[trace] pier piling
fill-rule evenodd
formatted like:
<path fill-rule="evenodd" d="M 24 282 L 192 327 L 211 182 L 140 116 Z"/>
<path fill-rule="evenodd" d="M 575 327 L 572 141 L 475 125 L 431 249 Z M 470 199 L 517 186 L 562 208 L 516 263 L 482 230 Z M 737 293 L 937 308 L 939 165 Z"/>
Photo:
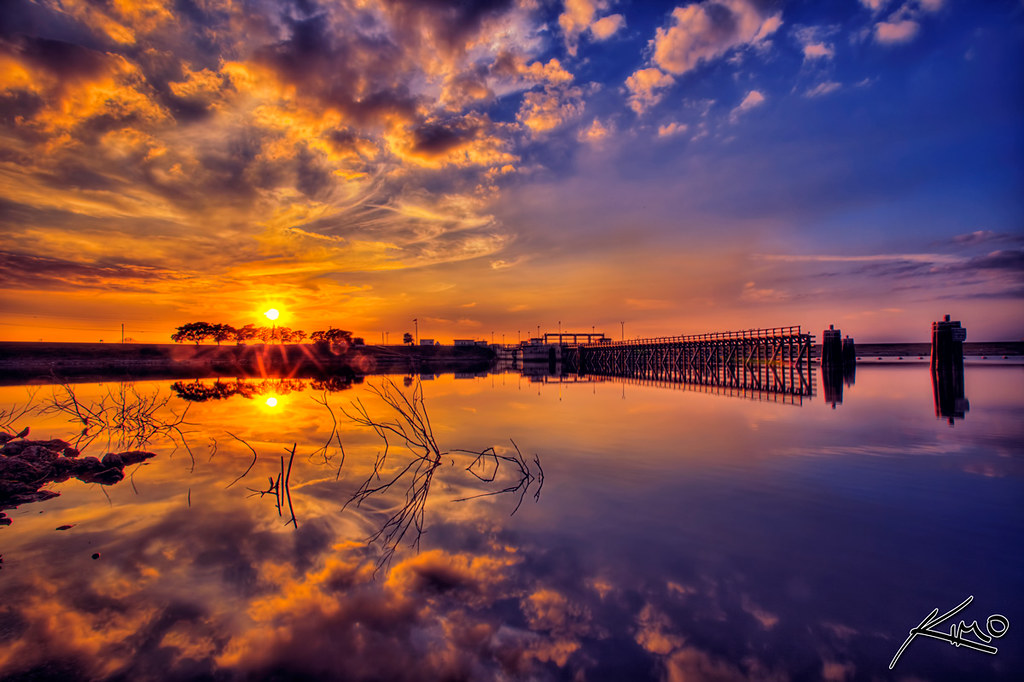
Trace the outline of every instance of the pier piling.
<path fill-rule="evenodd" d="M 963 343 L 966 339 L 967 330 L 957 321 L 952 321 L 947 313 L 942 321 L 932 322 L 931 366 L 936 417 L 948 419 L 949 424 L 953 425 L 955 419 L 962 419 L 969 408 L 969 402 L 965 397 L 963 351 Z"/>

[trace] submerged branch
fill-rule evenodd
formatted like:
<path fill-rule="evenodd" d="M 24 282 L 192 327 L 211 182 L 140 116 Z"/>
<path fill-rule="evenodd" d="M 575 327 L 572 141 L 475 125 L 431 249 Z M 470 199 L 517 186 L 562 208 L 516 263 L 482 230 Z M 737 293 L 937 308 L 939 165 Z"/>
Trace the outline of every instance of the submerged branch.
<path fill-rule="evenodd" d="M 161 396 L 159 390 L 146 394 L 140 393 L 133 382 L 121 382 L 114 388 L 108 387 L 105 395 L 88 404 L 80 400 L 71 384 L 62 381 L 38 411 L 41 415 L 54 414 L 65 415 L 71 423 L 81 425 L 81 430 L 73 444 L 76 449 L 84 450 L 98 438 L 105 435 L 107 439 L 106 449 L 140 449 L 158 438 L 166 438 L 177 448 L 183 448 L 188 452 L 194 470 L 195 458 L 188 443 L 184 426 L 193 426 L 186 420 L 188 406 L 180 414 L 168 407 L 171 396 Z"/>
<path fill-rule="evenodd" d="M 534 457 L 536 473 L 512 440 L 516 456 L 499 454 L 493 446 L 479 452 L 460 449 L 449 451 L 441 449 L 436 440 L 423 395 L 422 384 L 417 381 L 410 394 L 404 393 L 392 380 L 388 379 L 379 386 L 369 386 L 370 390 L 386 405 L 393 416 L 390 420 L 373 417 L 360 399 L 353 400 L 349 411 L 341 408 L 342 414 L 355 424 L 371 429 L 383 442 L 370 472 L 344 504 L 342 510 L 353 504 L 357 507 L 372 497 L 401 489 L 403 499 L 400 505 L 367 540 L 371 543 L 380 541 L 382 553 L 377 563 L 378 570 L 389 565 L 399 545 L 411 534 L 410 545 L 418 550 L 425 529 L 427 501 L 435 472 L 446 459 L 454 465 L 456 455 L 466 454 L 475 456 L 465 469 L 480 482 L 493 484 L 503 463 L 514 466 L 516 483 L 501 489 L 462 498 L 458 501 L 518 492 L 519 496 L 512 513 L 518 510 L 526 493 L 534 483 L 538 483 L 534 498 L 538 501 L 544 476 L 538 457 Z M 388 467 L 393 444 L 405 450 L 410 457 L 395 469 Z"/>
<path fill-rule="evenodd" d="M 245 477 L 250 472 L 257 462 L 258 456 L 254 448 L 247 442 L 243 439 L 229 432 L 226 432 L 228 435 L 242 443 L 249 448 L 253 455 L 253 460 L 245 471 L 238 477 L 231 482 L 225 489 L 231 488 L 236 483 Z"/>

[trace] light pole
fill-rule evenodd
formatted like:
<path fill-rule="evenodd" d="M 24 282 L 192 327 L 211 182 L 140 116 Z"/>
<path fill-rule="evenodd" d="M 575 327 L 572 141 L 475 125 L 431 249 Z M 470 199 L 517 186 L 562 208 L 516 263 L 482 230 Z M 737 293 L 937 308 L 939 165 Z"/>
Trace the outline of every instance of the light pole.
<path fill-rule="evenodd" d="M 620 321 L 621 331 L 621 340 L 624 341 L 624 321 Z"/>
<path fill-rule="evenodd" d="M 414 318 L 413 323 L 414 321 L 415 331 L 415 342 L 418 347 L 418 318 Z"/>

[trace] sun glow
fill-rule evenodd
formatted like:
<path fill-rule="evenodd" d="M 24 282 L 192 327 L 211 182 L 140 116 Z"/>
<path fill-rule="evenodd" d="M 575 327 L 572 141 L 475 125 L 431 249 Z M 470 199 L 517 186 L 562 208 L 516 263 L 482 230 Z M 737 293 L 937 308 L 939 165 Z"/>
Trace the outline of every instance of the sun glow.
<path fill-rule="evenodd" d="M 264 315 L 269 319 L 273 321 L 278 320 L 280 313 L 276 308 L 271 308 L 264 312 Z"/>
<path fill-rule="evenodd" d="M 266 406 L 273 408 L 278 406 L 278 400 L 275 396 L 271 396 L 266 398 L 265 402 Z"/>

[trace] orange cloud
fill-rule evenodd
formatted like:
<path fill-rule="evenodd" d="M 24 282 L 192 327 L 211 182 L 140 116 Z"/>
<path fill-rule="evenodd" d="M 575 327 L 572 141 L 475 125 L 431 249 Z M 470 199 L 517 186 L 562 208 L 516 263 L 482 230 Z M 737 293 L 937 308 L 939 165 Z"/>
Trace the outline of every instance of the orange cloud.
<path fill-rule="evenodd" d="M 529 92 L 524 96 L 522 104 L 516 118 L 535 135 L 549 132 L 566 124 L 580 117 L 584 111 L 583 93 L 580 87 L 560 88 L 547 87 L 541 92 Z"/>
<path fill-rule="evenodd" d="M 629 105 L 637 114 L 641 114 L 646 110 L 658 103 L 663 97 L 663 90 L 673 85 L 675 81 L 673 77 L 656 68 L 651 67 L 638 70 L 626 79 L 626 86 L 629 93 Z"/>
<path fill-rule="evenodd" d="M 654 49 L 652 61 L 663 70 L 674 75 L 680 75 L 693 69 L 700 61 L 714 59 L 737 47 L 759 43 L 781 26 L 781 14 L 768 15 L 756 4 L 747 0 L 726 0 L 713 3 L 706 1 L 676 8 L 672 13 L 672 22 L 667 28 L 658 28 L 652 43 Z M 713 4 L 715 10 L 708 10 Z"/>

